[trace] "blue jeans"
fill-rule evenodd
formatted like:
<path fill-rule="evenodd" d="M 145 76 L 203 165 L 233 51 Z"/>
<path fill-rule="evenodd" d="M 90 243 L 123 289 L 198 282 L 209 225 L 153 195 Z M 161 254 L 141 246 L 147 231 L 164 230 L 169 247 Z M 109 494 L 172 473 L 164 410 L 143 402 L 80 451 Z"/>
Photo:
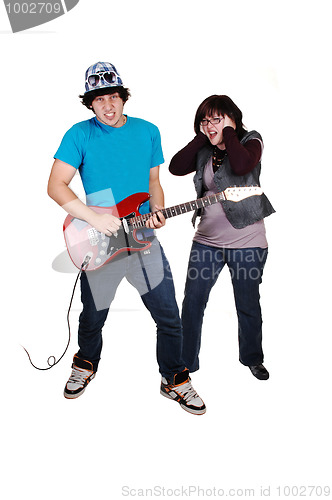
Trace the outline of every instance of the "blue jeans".
<path fill-rule="evenodd" d="M 186 365 L 191 372 L 199 370 L 199 354 L 201 343 L 201 333 L 204 313 L 209 297 L 210 292 L 225 264 L 228 266 L 231 276 L 238 319 L 239 358 L 241 363 L 248 366 L 263 363 L 262 336 L 262 323 L 259 288 L 262 278 L 263 270 L 267 257 L 268 250 L 260 248 L 226 249 L 207 246 L 194 241 L 190 254 L 182 313 L 183 337 L 183 358 Z M 222 323 L 222 318 L 216 317 L 216 327 Z"/>
<path fill-rule="evenodd" d="M 102 348 L 102 329 L 108 315 L 110 305 L 115 295 L 118 286 L 124 277 L 137 289 L 145 306 L 149 311 L 157 326 L 157 359 L 160 373 L 168 379 L 185 369 L 181 354 L 182 344 L 182 327 L 175 295 L 173 280 L 168 262 L 161 246 L 155 237 L 148 253 L 136 252 L 131 255 L 114 259 L 111 263 L 96 270 L 82 273 L 81 278 L 81 297 L 83 308 L 79 319 L 78 340 L 79 346 L 78 357 L 89 361 L 93 364 L 95 372 L 97 370 Z"/>

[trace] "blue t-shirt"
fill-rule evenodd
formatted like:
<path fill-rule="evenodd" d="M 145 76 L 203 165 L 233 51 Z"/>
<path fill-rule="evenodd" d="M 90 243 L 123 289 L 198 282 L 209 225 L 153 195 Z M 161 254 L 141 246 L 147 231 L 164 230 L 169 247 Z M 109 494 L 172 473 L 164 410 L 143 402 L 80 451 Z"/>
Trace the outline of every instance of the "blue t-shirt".
<path fill-rule="evenodd" d="M 132 194 L 139 192 L 149 192 L 149 182 L 150 170 L 164 162 L 159 131 L 157 127 L 151 123 L 144 120 L 128 116 L 125 124 L 121 127 L 117 128 L 105 125 L 95 118 L 78 123 L 66 132 L 54 157 L 70 165 L 79 170 L 86 195 L 86 201 L 88 205 L 103 206 L 113 206 Z M 141 214 L 149 212 L 149 206 L 146 202 L 140 209 Z"/>

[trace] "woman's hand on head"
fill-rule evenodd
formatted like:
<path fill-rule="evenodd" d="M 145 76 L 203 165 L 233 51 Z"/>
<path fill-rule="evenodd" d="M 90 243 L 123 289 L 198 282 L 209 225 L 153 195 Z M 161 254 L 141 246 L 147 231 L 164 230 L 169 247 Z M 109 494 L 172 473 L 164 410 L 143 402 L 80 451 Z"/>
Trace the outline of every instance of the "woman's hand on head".
<path fill-rule="evenodd" d="M 224 117 L 224 127 L 229 126 L 233 128 L 235 131 L 236 127 L 236 124 L 234 120 L 229 117 L 229 116 L 225 114 Z"/>

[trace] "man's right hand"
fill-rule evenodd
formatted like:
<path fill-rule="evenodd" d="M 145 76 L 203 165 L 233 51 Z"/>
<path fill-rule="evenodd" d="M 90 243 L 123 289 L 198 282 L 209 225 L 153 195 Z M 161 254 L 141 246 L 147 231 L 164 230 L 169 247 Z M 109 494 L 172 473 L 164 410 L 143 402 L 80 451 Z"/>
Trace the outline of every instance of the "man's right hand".
<path fill-rule="evenodd" d="M 118 218 L 110 214 L 99 214 L 95 213 L 93 217 L 89 221 L 92 226 L 98 231 L 108 236 L 117 232 L 121 226 L 121 220 Z"/>

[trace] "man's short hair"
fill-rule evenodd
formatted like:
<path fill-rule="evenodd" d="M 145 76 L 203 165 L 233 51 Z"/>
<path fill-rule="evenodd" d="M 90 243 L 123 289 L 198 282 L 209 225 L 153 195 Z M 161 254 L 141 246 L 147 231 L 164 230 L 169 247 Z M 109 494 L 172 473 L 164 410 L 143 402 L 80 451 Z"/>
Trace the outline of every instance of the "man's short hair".
<path fill-rule="evenodd" d="M 99 96 L 113 94 L 118 93 L 124 104 L 128 100 L 131 95 L 129 89 L 122 86 L 115 87 L 106 87 L 94 90 L 78 96 L 81 98 L 81 103 L 89 109 L 91 109 L 91 106 L 94 99 Z"/>

